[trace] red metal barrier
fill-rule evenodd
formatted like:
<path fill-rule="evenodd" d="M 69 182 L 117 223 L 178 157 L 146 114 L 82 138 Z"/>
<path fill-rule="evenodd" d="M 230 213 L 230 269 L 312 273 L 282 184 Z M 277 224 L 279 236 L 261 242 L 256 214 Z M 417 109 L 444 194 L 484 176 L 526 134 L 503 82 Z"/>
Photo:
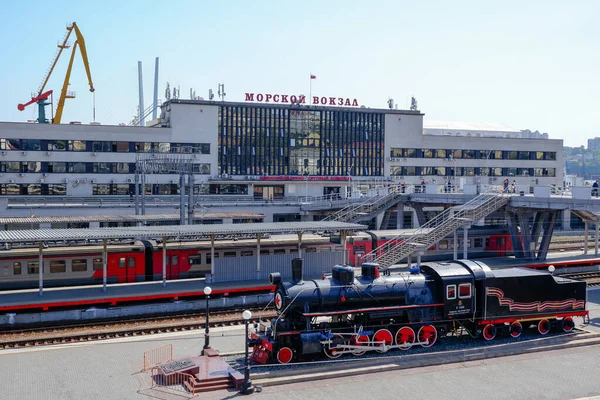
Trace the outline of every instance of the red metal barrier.
<path fill-rule="evenodd" d="M 173 346 L 170 344 L 149 350 L 144 352 L 144 358 L 143 371 L 146 371 L 157 366 L 157 365 L 173 360 Z"/>

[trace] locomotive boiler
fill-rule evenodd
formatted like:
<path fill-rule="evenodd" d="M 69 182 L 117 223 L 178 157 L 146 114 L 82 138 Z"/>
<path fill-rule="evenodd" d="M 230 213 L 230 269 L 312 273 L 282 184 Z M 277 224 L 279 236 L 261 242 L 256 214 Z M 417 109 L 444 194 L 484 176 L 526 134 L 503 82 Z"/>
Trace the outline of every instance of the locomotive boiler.
<path fill-rule="evenodd" d="M 316 358 L 323 354 L 330 358 L 336 358 L 346 354 L 362 355 L 369 351 L 385 352 L 392 349 L 407 350 L 414 346 L 430 347 L 442 336 L 461 328 L 472 336 L 480 336 L 490 341 L 500 334 L 518 337 L 526 327 L 535 326 L 542 335 L 553 329 L 569 331 L 574 327 L 573 316 L 585 316 L 586 283 L 552 276 L 550 273 L 520 268 L 513 268 L 493 271 L 482 262 L 465 260 L 424 264 L 407 272 L 395 273 L 380 270 L 377 263 L 363 263 L 359 275 L 355 277 L 355 269 L 349 266 L 334 266 L 330 277 L 303 280 L 301 258 L 292 261 L 292 280 L 284 283 L 279 273 L 271 273 L 270 280 L 276 287 L 274 302 L 278 315 L 264 332 L 253 333 L 252 340 L 254 347 L 252 359 L 258 363 L 275 362 L 285 363 L 295 360 Z"/>

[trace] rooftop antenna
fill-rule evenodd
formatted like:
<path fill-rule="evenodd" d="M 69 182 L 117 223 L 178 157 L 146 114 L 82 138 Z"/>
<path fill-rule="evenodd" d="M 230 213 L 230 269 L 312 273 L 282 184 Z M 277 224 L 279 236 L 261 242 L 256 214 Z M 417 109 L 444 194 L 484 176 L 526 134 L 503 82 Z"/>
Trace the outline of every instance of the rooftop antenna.
<path fill-rule="evenodd" d="M 224 101 L 226 95 L 223 83 L 219 83 L 218 86 L 218 95 L 221 99 L 221 101 Z"/>
<path fill-rule="evenodd" d="M 387 102 L 389 109 L 393 109 L 394 107 L 394 102 L 393 98 L 389 97 Z"/>
<path fill-rule="evenodd" d="M 212 89 L 209 89 L 209 100 L 212 101 L 214 97 L 214 94 Z"/>
<path fill-rule="evenodd" d="M 167 101 L 171 99 L 171 95 L 170 86 L 169 82 L 166 83 L 165 97 Z"/>
<path fill-rule="evenodd" d="M 411 103 L 410 110 L 414 111 L 418 111 L 418 107 L 416 98 L 414 97 L 415 96 L 411 97 Z"/>

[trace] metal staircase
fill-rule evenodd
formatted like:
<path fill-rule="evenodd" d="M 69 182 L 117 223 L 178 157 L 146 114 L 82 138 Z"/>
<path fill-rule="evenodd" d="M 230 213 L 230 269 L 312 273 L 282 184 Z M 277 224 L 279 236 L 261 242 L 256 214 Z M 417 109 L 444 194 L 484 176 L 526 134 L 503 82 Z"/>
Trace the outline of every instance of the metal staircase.
<path fill-rule="evenodd" d="M 461 226 L 480 220 L 508 203 L 510 196 L 503 194 L 481 194 L 465 204 L 447 209 L 420 227 L 410 239 L 399 242 L 393 239 L 364 256 L 361 262 L 374 262 L 385 268 L 398 262 L 416 251 L 425 250 L 447 236 Z"/>
<path fill-rule="evenodd" d="M 384 193 L 375 197 L 371 197 L 360 203 L 349 205 L 323 219 L 323 221 L 331 221 L 353 223 L 363 220 L 367 220 L 371 219 L 380 213 L 385 211 L 399 202 L 400 197 L 409 195 L 407 193 L 403 193 L 400 185 L 386 187 Z"/>

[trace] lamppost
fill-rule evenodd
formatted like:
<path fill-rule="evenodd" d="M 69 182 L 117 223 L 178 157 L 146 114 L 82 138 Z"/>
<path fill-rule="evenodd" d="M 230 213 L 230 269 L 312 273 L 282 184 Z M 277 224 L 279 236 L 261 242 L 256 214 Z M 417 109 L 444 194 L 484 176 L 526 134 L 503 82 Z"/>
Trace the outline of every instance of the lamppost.
<path fill-rule="evenodd" d="M 202 351 L 202 355 L 206 355 L 207 350 L 211 349 L 210 348 L 210 344 L 209 343 L 210 339 L 209 326 L 209 303 L 210 295 L 212 292 L 212 290 L 210 286 L 205 286 L 204 291 L 205 296 L 206 300 L 206 309 L 205 307 L 206 314 L 205 321 L 206 319 L 205 326 L 205 343 Z"/>
<path fill-rule="evenodd" d="M 245 341 L 244 345 L 245 349 L 245 359 L 244 380 L 242 384 L 240 389 L 240 393 L 245 395 L 254 393 L 255 389 L 250 378 L 249 349 L 248 351 L 249 345 L 248 341 L 249 339 L 249 321 L 252 316 L 251 311 L 245 310 L 242 314 L 245 324 Z"/>

